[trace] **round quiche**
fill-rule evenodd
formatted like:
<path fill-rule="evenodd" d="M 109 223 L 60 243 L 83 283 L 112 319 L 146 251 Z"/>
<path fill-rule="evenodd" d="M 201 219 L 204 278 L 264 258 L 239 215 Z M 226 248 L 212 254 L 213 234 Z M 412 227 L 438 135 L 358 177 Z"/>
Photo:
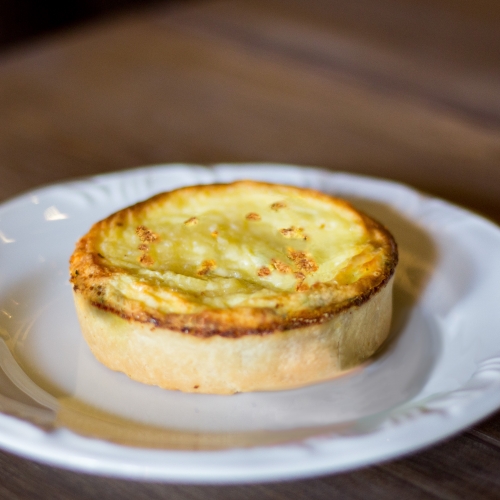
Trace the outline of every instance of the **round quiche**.
<path fill-rule="evenodd" d="M 388 335 L 392 312 L 392 282 L 398 258 L 397 245 L 387 229 L 343 200 L 309 189 L 251 181 L 241 181 L 228 184 L 191 186 L 160 194 L 116 213 L 97 223 L 78 242 L 69 263 L 77 313 L 83 334 L 95 357 L 105 365 L 143 383 L 190 392 L 225 394 L 249 391 L 288 389 L 330 379 L 362 363 L 375 353 Z"/>

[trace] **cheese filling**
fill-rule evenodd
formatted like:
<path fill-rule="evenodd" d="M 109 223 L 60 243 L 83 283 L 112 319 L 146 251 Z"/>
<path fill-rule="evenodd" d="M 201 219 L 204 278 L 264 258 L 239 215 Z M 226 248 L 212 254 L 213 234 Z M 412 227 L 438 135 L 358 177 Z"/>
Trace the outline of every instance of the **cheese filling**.
<path fill-rule="evenodd" d="M 270 188 L 256 191 L 237 185 L 225 190 L 209 191 L 174 192 L 168 197 L 141 210 L 125 212 L 121 217 L 110 218 L 109 223 L 102 227 L 94 244 L 95 249 L 111 272 L 110 285 L 115 296 L 141 302 L 148 307 L 167 312 L 193 312 L 200 308 L 275 307 L 280 296 L 314 290 L 315 285 L 325 283 L 352 284 L 380 265 L 380 250 L 371 240 L 362 218 L 350 208 L 324 199 Z M 125 271 L 113 273 L 113 268 Z"/>

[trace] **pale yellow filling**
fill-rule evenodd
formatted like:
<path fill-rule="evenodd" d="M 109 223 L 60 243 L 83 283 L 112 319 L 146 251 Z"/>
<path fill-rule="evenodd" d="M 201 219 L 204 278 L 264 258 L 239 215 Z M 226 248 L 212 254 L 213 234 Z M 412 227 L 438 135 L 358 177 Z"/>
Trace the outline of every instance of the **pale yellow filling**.
<path fill-rule="evenodd" d="M 257 191 L 233 188 L 227 192 L 214 194 L 202 191 L 190 196 L 175 194 L 160 204 L 154 204 L 141 212 L 134 212 L 123 225 L 111 223 L 100 232 L 96 249 L 111 265 L 124 269 L 127 273 L 118 273 L 111 278 L 111 286 L 124 297 L 142 302 L 161 311 L 186 312 L 186 301 L 194 306 L 225 308 L 237 306 L 266 307 L 275 303 L 277 295 L 309 289 L 317 283 L 333 282 L 342 270 L 343 283 L 357 281 L 365 272 L 361 264 L 347 274 L 345 270 L 355 256 L 359 264 L 371 261 L 378 252 L 368 241 L 369 236 L 360 216 L 341 205 L 337 206 L 324 200 L 278 192 L 271 189 Z"/>

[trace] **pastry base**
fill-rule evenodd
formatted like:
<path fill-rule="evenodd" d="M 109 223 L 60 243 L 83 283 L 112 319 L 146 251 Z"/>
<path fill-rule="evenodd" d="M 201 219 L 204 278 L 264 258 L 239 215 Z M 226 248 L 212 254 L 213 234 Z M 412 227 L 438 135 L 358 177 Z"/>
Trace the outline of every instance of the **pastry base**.
<path fill-rule="evenodd" d="M 392 289 L 394 277 L 386 285 L 360 306 L 353 306 L 320 323 L 294 329 L 263 334 L 252 334 L 234 338 L 215 335 L 205 338 L 122 318 L 115 314 L 95 307 L 78 292 L 74 292 L 76 308 L 83 334 L 95 357 L 108 368 L 125 373 L 134 380 L 168 389 L 202 393 L 231 394 L 239 392 L 283 390 L 331 379 L 363 363 L 376 352 L 389 334 L 392 311 Z"/>

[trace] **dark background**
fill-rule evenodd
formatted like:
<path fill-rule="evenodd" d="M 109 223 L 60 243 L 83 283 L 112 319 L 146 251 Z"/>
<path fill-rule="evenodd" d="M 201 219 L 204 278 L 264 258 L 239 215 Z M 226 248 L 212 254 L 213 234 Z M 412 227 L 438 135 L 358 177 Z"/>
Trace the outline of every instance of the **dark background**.
<path fill-rule="evenodd" d="M 0 51 L 17 44 L 29 41 L 53 31 L 60 30 L 116 13 L 165 2 L 165 0 L 71 0 L 60 2 L 33 0 L 0 0 Z"/>

